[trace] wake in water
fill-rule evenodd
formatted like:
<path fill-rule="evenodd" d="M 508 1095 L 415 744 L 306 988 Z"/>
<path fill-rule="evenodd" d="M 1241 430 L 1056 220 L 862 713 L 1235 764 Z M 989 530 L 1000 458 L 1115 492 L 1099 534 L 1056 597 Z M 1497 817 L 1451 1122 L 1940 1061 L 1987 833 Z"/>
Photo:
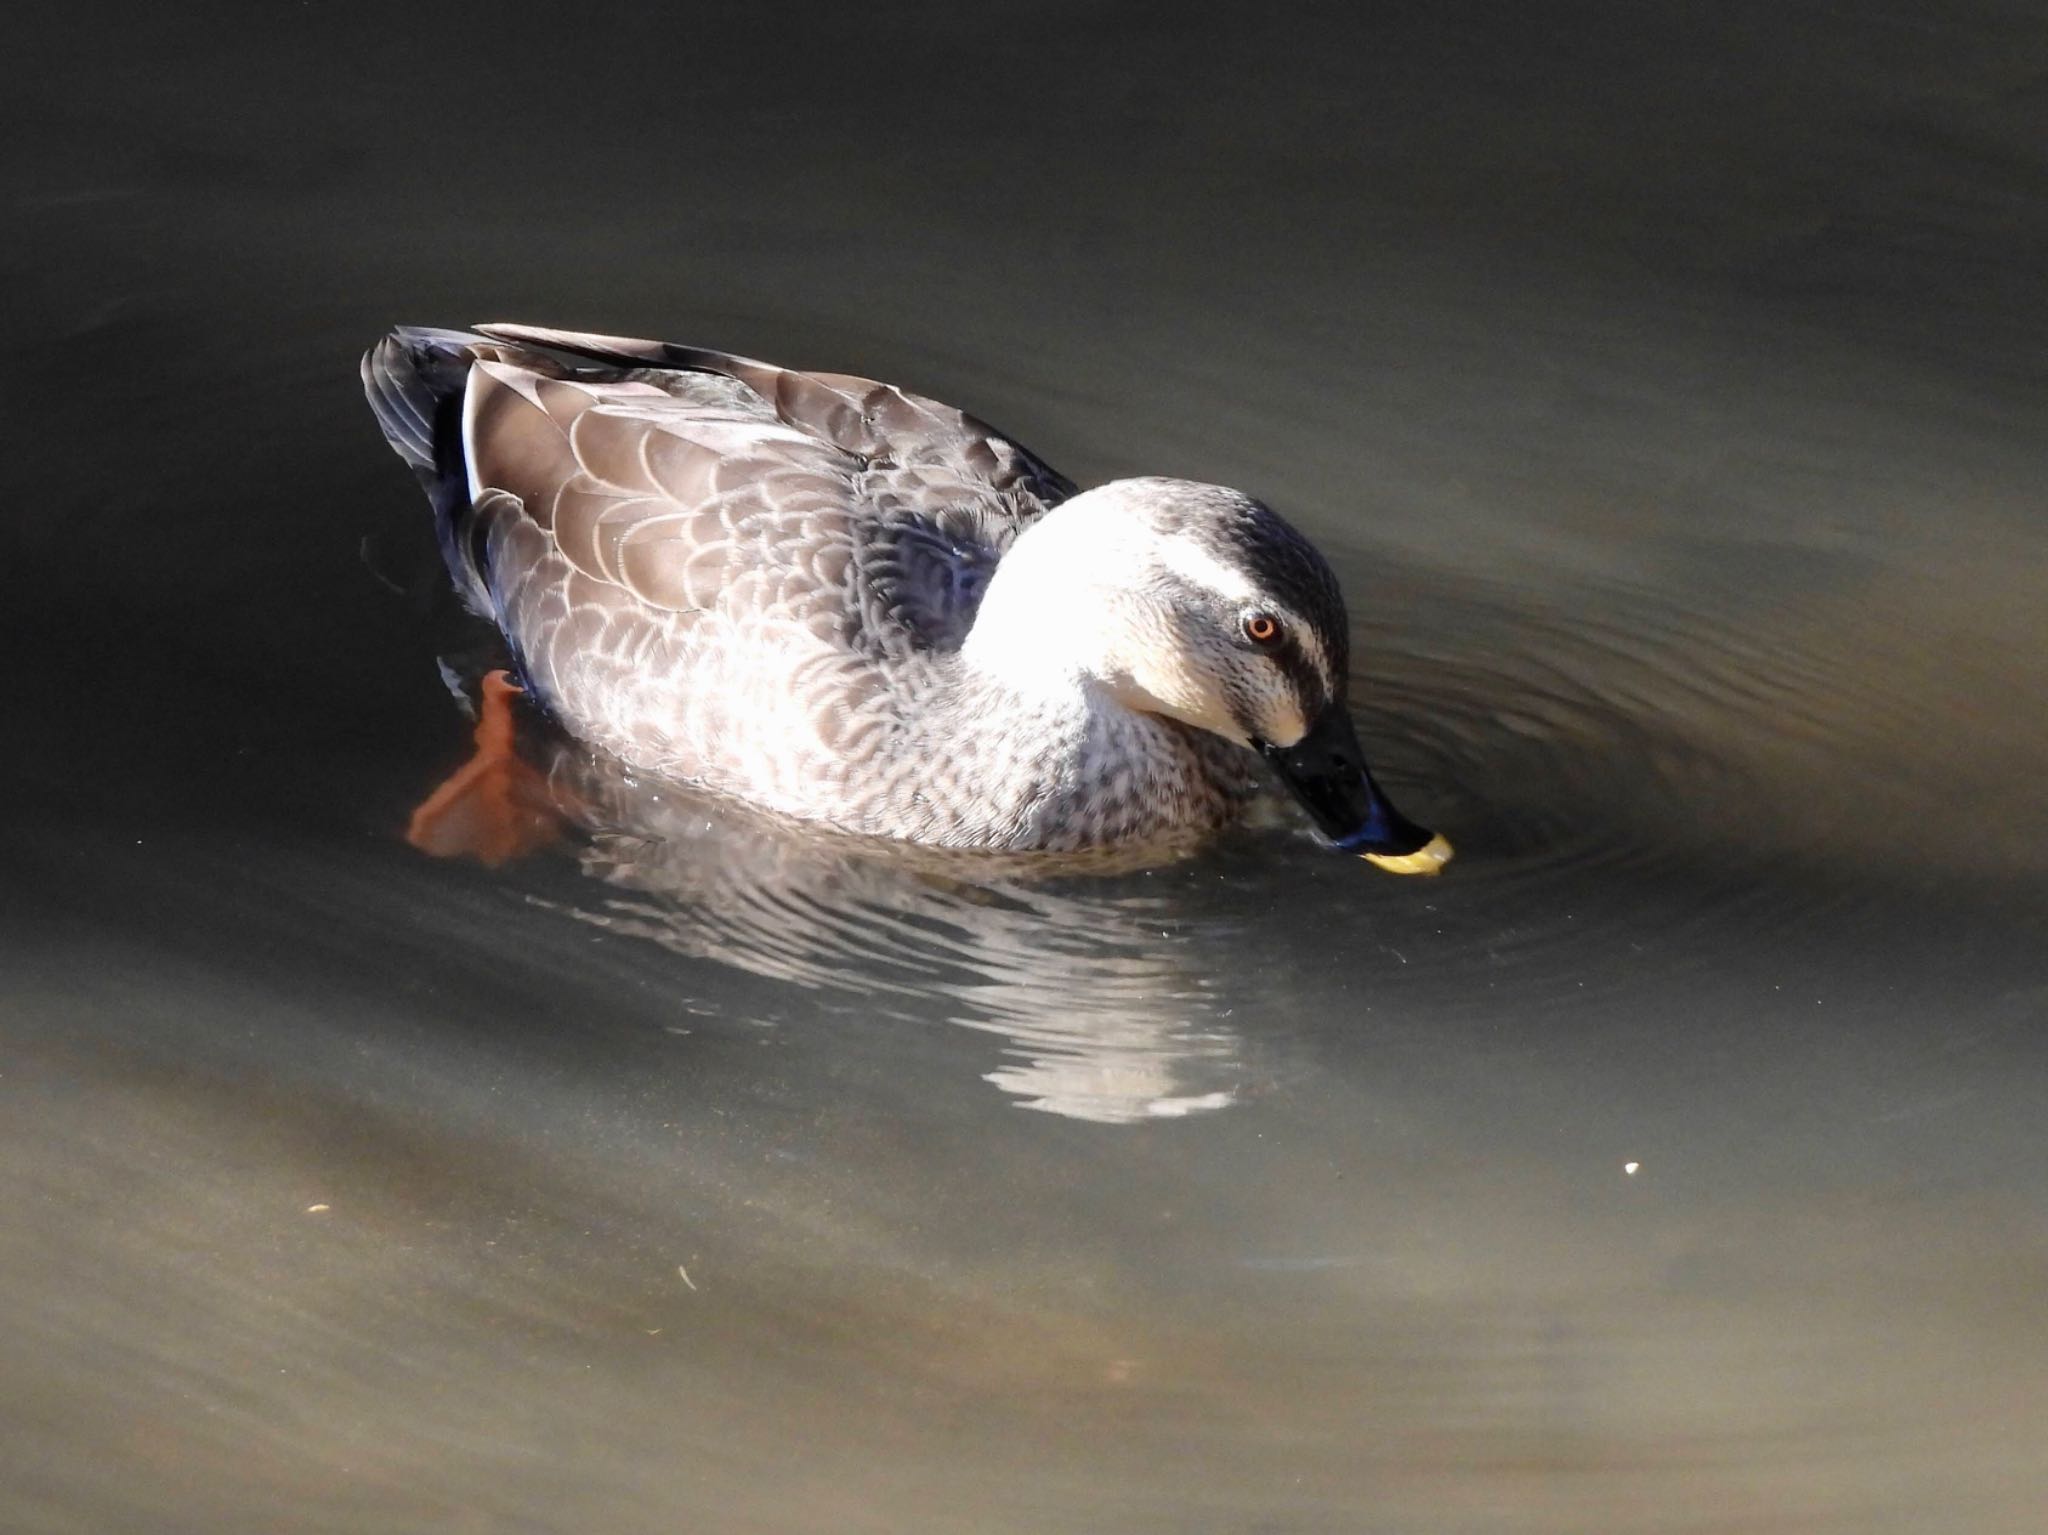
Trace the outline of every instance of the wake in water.
<path fill-rule="evenodd" d="M 1475 581 L 1407 571 L 1356 638 L 1379 687 L 1357 704 L 1387 745 L 1388 781 L 1439 793 L 1431 809 L 1469 855 L 1427 903 L 1316 863 L 1278 798 L 1263 802 L 1247 827 L 1206 848 L 1184 842 L 1076 859 L 949 853 L 808 830 L 676 785 L 643 779 L 529 718 L 514 739 L 506 696 L 487 680 L 479 739 L 502 772 L 463 771 L 416 818 L 415 840 L 432 851 L 508 858 L 558 838 L 591 882 L 583 896 L 546 897 L 584 922 L 806 990 L 841 1012 L 908 1025 L 948 1022 L 1001 1038 L 1004 1060 L 986 1078 L 1034 1109 L 1122 1124 L 1223 1109 L 1259 1086 L 1259 1043 L 1289 1026 L 1244 954 L 1273 946 L 1260 929 L 1287 908 L 1317 910 L 1333 935 L 1327 975 L 1287 978 L 1334 1013 L 1373 1007 L 1460 1016 L 1513 996 L 1519 1016 L 1662 987 L 1723 964 L 1746 943 L 1856 927 L 1896 892 L 1897 881 L 1871 878 L 1871 858 L 1918 857 L 1921 878 L 1969 880 L 1986 847 L 1965 845 L 1945 870 L 1907 808 L 1956 765 L 1935 752 L 1893 782 L 1845 779 L 1837 754 L 1910 733 L 1924 718 L 1870 673 L 1865 637 L 1800 617 L 1799 645 L 1772 613 L 1742 617 L 1732 594 L 1707 593 L 1689 610 L 1609 587 L 1576 604 L 1543 604 Z"/>

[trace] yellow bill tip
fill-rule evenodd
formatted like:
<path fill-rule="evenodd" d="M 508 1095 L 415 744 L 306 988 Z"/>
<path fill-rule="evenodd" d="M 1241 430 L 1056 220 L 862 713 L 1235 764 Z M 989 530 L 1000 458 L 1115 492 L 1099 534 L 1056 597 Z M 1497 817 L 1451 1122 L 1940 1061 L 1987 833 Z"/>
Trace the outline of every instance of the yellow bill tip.
<path fill-rule="evenodd" d="M 1423 847 L 1413 852 L 1400 855 L 1366 853 L 1362 855 L 1365 860 L 1388 872 L 1405 875 L 1437 875 L 1454 855 L 1454 849 L 1446 837 L 1438 833 Z"/>

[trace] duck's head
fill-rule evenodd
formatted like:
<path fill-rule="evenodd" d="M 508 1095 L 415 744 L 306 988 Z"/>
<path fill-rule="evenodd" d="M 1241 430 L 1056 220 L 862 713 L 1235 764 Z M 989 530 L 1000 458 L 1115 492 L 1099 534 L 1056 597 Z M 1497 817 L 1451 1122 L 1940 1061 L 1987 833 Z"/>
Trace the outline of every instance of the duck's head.
<path fill-rule="evenodd" d="M 1169 479 L 1117 481 L 1074 497 L 1025 532 L 1000 562 L 963 651 L 971 660 L 1023 685 L 1059 686 L 1079 675 L 1127 706 L 1205 730 L 1261 753 L 1332 845 L 1399 872 L 1437 872 L 1452 853 L 1446 840 L 1400 816 L 1373 781 L 1344 700 L 1349 664 L 1347 618 L 1338 581 L 1314 546 L 1268 507 L 1232 489 Z"/>

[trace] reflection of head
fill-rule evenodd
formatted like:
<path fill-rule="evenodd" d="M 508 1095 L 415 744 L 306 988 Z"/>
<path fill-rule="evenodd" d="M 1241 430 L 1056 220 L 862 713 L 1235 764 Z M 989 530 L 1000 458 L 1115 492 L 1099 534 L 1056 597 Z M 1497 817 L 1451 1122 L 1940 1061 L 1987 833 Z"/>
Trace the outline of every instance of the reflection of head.
<path fill-rule="evenodd" d="M 813 833 L 674 786 L 647 789 L 604 760 L 565 745 L 549 774 L 556 798 L 584 831 L 582 866 L 610 889 L 604 898 L 575 908 L 580 918 L 757 975 L 839 995 L 877 1015 L 953 1023 L 1003 1038 L 1005 1062 L 985 1078 L 1038 1110 L 1111 1124 L 1183 1116 L 1230 1105 L 1242 1074 L 1239 1038 L 1220 1022 L 1212 991 L 1185 964 L 1191 946 L 1165 942 L 1150 901 L 1109 876 L 1157 862 L 1162 853 L 1000 858 Z"/>
<path fill-rule="evenodd" d="M 1022 1106 L 1068 1117 L 1106 1123 L 1131 1123 L 1152 1119 L 1182 1117 L 1226 1107 L 1236 1100 L 1236 1091 L 1225 1087 L 1198 1093 L 1185 1092 L 1176 1077 L 1189 1074 L 1199 1059 L 1194 1047 L 1205 1044 L 1217 1053 L 1220 1067 L 1230 1067 L 1230 1038 L 1181 1042 L 1190 1048 L 1178 1055 L 1162 1050 L 1160 1036 L 1139 1029 L 1128 1042 L 1092 1032 L 1084 1049 L 1076 1050 L 1070 1037 L 1056 1034 L 1035 1051 L 1028 1034 L 1014 1031 L 1016 1062 L 984 1075 L 985 1080 L 1025 1100 Z"/>

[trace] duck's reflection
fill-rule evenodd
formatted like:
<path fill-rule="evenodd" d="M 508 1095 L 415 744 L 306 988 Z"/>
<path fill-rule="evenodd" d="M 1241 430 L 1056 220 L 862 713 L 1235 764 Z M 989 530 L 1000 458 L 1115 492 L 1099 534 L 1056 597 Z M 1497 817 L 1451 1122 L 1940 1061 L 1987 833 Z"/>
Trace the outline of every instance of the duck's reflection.
<path fill-rule="evenodd" d="M 1056 857 L 956 853 L 809 831 L 670 783 L 647 780 L 550 732 L 518 707 L 517 691 L 495 673 L 483 680 L 476 756 L 419 807 L 409 837 L 423 851 L 500 863 L 555 840 L 570 849 L 594 884 L 589 897 L 562 904 L 581 920 L 832 997 L 865 1014 L 918 1022 L 941 1020 L 1001 1037 L 1004 1063 L 984 1077 L 1027 1107 L 1101 1123 L 1131 1123 L 1221 1109 L 1236 1101 L 1245 1077 L 1240 1037 L 1223 1021 L 1228 1007 L 1199 967 L 1200 936 L 1161 928 L 1166 904 L 1132 885 L 1182 848 Z"/>

